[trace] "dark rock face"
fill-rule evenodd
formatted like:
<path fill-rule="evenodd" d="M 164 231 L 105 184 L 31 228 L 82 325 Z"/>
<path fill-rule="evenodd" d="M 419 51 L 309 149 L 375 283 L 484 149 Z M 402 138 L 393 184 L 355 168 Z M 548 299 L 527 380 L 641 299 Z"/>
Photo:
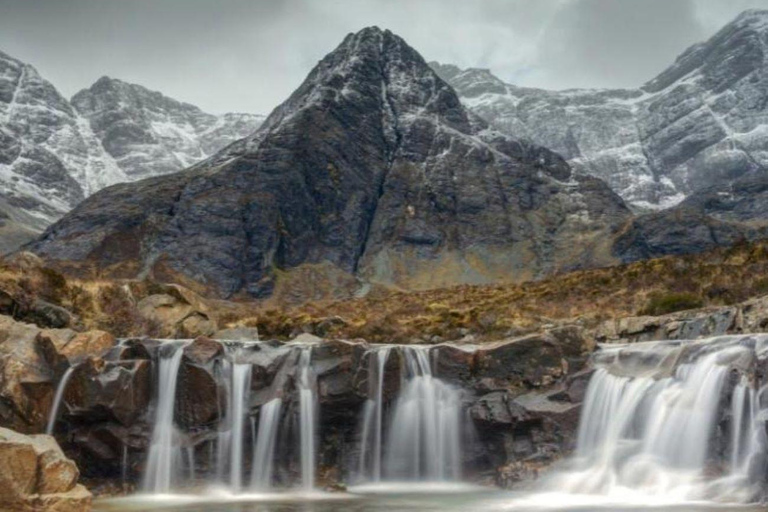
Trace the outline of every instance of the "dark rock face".
<path fill-rule="evenodd" d="M 101 267 L 121 262 L 166 276 L 179 274 L 203 283 L 225 296 L 242 293 L 257 297 L 269 295 L 276 285 L 276 270 L 323 262 L 366 280 L 422 288 L 466 282 L 477 283 L 537 277 L 558 270 L 613 261 L 601 241 L 631 215 L 620 199 L 598 180 L 571 176 L 567 163 L 552 152 L 505 137 L 465 110 L 454 93 L 400 37 L 373 27 L 347 37 L 337 49 L 321 61 L 295 93 L 272 113 L 255 136 L 243 139 L 191 170 L 169 177 L 114 187 L 94 196 L 52 228 L 31 248 L 49 259 L 89 261 Z"/>
<path fill-rule="evenodd" d="M 596 176 L 604 180 L 631 205 L 639 210 L 664 208 L 676 204 L 696 191 L 717 185 L 723 185 L 736 178 L 764 172 L 767 163 L 768 133 L 764 129 L 768 115 L 765 107 L 768 96 L 766 65 L 768 54 L 768 11 L 747 11 L 728 24 L 708 41 L 695 45 L 684 53 L 664 72 L 637 90 L 580 90 L 552 91 L 519 87 L 504 83 L 487 70 L 477 69 L 462 70 L 454 66 L 433 64 L 435 68 L 459 93 L 464 103 L 498 129 L 515 137 L 524 137 L 552 149 L 565 157 L 577 172 Z"/>
<path fill-rule="evenodd" d="M 641 216 L 632 220 L 613 243 L 613 254 L 623 262 L 628 262 L 670 255 L 692 254 L 711 250 L 721 246 L 730 246 L 741 241 L 763 238 L 768 235 L 768 229 L 758 224 L 749 224 L 718 219 L 704 214 L 702 211 L 681 206 L 681 207 Z"/>
<path fill-rule="evenodd" d="M 202 160 L 236 140 L 253 133 L 264 120 L 263 116 L 234 113 L 217 116 L 204 112 L 196 106 L 180 102 L 144 87 L 103 76 L 89 88 L 78 92 L 71 100 L 72 106 L 86 119 L 108 153 L 113 157 L 130 181 L 175 172 Z"/>

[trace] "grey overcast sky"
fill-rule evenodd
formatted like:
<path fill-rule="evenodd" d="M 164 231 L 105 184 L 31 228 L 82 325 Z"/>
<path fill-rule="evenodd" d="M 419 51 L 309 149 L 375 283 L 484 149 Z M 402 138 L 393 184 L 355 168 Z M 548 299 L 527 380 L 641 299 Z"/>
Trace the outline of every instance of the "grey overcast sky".
<path fill-rule="evenodd" d="M 454 63 L 463 67 L 486 67 L 505 80 L 522 85 L 560 89 L 572 87 L 631 87 L 640 85 L 666 67 L 689 45 L 706 39 L 745 8 L 768 8 L 767 0 L 207 0 L 0 0 L 0 50 L 32 64 L 67 97 L 104 75 L 134 82 L 216 113 L 231 111 L 268 113 L 298 86 L 314 64 L 340 42 L 345 34 L 373 24 L 400 34 L 428 60 Z"/>

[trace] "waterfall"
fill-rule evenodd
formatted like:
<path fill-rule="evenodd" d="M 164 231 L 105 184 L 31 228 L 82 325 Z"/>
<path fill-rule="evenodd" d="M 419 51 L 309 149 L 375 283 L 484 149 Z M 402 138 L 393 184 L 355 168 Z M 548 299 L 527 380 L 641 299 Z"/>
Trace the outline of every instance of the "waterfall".
<path fill-rule="evenodd" d="M 46 434 L 53 435 L 63 396 L 65 390 L 68 382 L 75 368 L 71 366 L 69 366 L 63 375 L 57 387 L 51 409 L 48 421 L 47 423 Z"/>
<path fill-rule="evenodd" d="M 433 376 L 427 347 L 408 346 L 402 348 L 405 364 L 406 378 L 399 396 L 396 400 L 388 433 L 384 466 L 384 475 L 391 480 L 427 480 L 434 481 L 457 480 L 461 477 L 461 446 L 462 408 L 460 391 Z"/>
<path fill-rule="evenodd" d="M 315 479 L 315 425 L 316 421 L 315 404 L 315 377 L 311 365 L 312 346 L 302 347 L 299 360 L 299 376 L 298 380 L 300 415 L 301 471 L 303 488 L 308 491 L 314 487 Z"/>
<path fill-rule="evenodd" d="M 231 431 L 230 445 L 231 449 L 230 458 L 230 481 L 232 492 L 241 492 L 243 466 L 244 436 L 249 393 L 251 381 L 251 364 L 233 364 L 232 371 L 232 380 L 230 405 Z"/>
<path fill-rule="evenodd" d="M 377 350 L 369 351 L 369 377 L 368 381 L 369 387 L 368 398 L 364 407 L 360 456 L 358 473 L 361 478 L 366 474 L 367 460 L 367 453 L 372 452 L 370 475 L 370 480 L 378 483 L 381 479 L 382 442 L 383 422 L 383 391 L 385 366 L 392 347 L 385 346 Z M 375 365 L 370 361 L 375 357 Z M 371 373 L 375 367 L 376 374 Z"/>
<path fill-rule="evenodd" d="M 158 347 L 159 370 L 158 387 L 158 394 L 153 431 L 150 445 L 144 484 L 144 490 L 159 493 L 168 493 L 175 477 L 180 452 L 178 448 L 178 441 L 174 424 L 175 399 L 178 373 L 183 353 L 183 349 L 186 343 L 170 343 Z"/>
<path fill-rule="evenodd" d="M 274 454 L 280 423 L 280 415 L 283 401 L 279 398 L 275 398 L 262 406 L 260 413 L 258 432 L 254 437 L 255 446 L 252 469 L 251 485 L 253 489 L 258 490 L 268 489 L 271 485 L 273 477 L 274 459 Z"/>
<path fill-rule="evenodd" d="M 587 494 L 620 495 L 636 492 L 655 497 L 664 496 L 674 499 L 726 499 L 749 500 L 754 489 L 750 486 L 749 463 L 766 444 L 765 431 L 759 431 L 758 393 L 744 379 L 734 387 L 729 398 L 728 377 L 733 369 L 750 369 L 754 356 L 754 341 L 734 336 L 700 342 L 643 344 L 606 349 L 594 360 L 597 367 L 586 392 L 578 433 L 576 457 L 569 471 L 556 476 L 552 487 L 572 493 Z M 719 478 L 710 477 L 716 465 L 718 443 L 728 443 L 730 469 Z M 718 427 L 722 412 L 730 408 L 730 434 L 720 433 Z"/>

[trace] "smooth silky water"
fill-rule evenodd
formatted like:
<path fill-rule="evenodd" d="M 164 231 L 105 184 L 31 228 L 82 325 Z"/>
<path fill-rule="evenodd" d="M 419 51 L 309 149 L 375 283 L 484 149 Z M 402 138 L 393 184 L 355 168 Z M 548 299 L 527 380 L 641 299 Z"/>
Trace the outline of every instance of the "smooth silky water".
<path fill-rule="evenodd" d="M 755 364 L 767 354 L 768 336 L 732 336 L 694 342 L 659 342 L 603 347 L 593 358 L 594 369 L 583 404 L 575 452 L 523 491 L 507 491 L 464 484 L 461 463 L 468 426 L 460 390 L 435 376 L 428 347 L 379 346 L 367 353 L 370 376 L 367 401 L 360 418 L 360 441 L 364 449 L 349 470 L 351 486 L 344 492 L 323 492 L 315 487 L 318 406 L 310 345 L 291 347 L 285 374 L 294 374 L 297 413 L 288 420 L 283 394 L 261 405 L 257 419 L 247 413 L 250 368 L 231 357 L 222 374 L 228 392 L 215 471 L 219 484 L 175 489 L 182 458 L 177 447 L 172 404 L 182 345 L 166 349 L 160 356 L 156 419 L 143 494 L 96 501 L 96 511 L 183 510 L 190 512 L 395 511 L 656 510 L 694 511 L 713 510 L 765 510 L 765 506 L 745 504 L 764 494 L 767 446 L 765 427 L 768 416 L 766 385 L 755 378 Z M 289 421 L 297 421 L 294 454 L 299 478 L 293 487 L 273 486 L 274 472 L 282 463 L 275 448 Z M 385 406 L 383 388 L 388 360 L 396 350 L 402 363 L 400 393 Z M 250 436 L 251 453 L 245 453 L 245 436 Z M 277 378 L 273 386 L 284 386 L 285 379 Z M 723 432 L 723 418 L 729 419 Z"/>

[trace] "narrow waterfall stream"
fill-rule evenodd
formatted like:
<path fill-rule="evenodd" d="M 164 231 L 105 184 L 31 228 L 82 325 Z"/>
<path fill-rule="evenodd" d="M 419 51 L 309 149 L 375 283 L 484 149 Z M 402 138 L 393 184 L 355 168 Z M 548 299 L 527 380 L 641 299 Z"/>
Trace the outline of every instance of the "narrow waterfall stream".
<path fill-rule="evenodd" d="M 46 429 L 46 434 L 53 435 L 56 424 L 64 393 L 75 368 L 74 366 L 69 366 L 62 376 L 55 392 L 51 410 L 49 416 Z"/>
<path fill-rule="evenodd" d="M 381 481 L 383 425 L 384 399 L 383 395 L 384 379 L 384 370 L 392 347 L 385 346 L 377 350 L 368 351 L 369 360 L 368 364 L 369 372 L 376 372 L 368 379 L 369 387 L 368 391 L 369 395 L 364 407 L 361 444 L 358 473 L 358 479 L 367 479 L 373 482 Z"/>
<path fill-rule="evenodd" d="M 143 487 L 145 491 L 164 494 L 170 492 L 177 475 L 181 452 L 176 428 L 174 424 L 174 417 L 177 381 L 181 360 L 186 342 L 175 342 L 162 345 L 158 349 L 158 362 L 159 366 L 157 386 L 157 399 L 154 424 L 148 455 L 146 472 Z"/>
<path fill-rule="evenodd" d="M 230 485 L 233 492 L 242 492 L 245 427 L 246 423 L 246 413 L 248 406 L 249 391 L 251 383 L 251 364 L 234 363 L 232 367 L 232 379 L 230 405 L 231 412 L 230 465 Z"/>
<path fill-rule="evenodd" d="M 274 476 L 274 465 L 275 449 L 280 426 L 282 407 L 282 398 L 276 398 L 261 406 L 258 431 L 255 436 L 256 442 L 254 450 L 252 467 L 251 488 L 256 491 L 265 491 L 271 487 Z"/>
<path fill-rule="evenodd" d="M 299 361 L 299 375 L 298 382 L 300 405 L 300 413 L 299 422 L 301 449 L 301 471 L 302 485 L 305 490 L 311 490 L 315 484 L 315 474 L 316 454 L 315 445 L 316 441 L 315 436 L 317 416 L 316 411 L 316 394 L 315 389 L 316 383 L 311 365 L 312 349 L 311 345 L 301 349 Z"/>

